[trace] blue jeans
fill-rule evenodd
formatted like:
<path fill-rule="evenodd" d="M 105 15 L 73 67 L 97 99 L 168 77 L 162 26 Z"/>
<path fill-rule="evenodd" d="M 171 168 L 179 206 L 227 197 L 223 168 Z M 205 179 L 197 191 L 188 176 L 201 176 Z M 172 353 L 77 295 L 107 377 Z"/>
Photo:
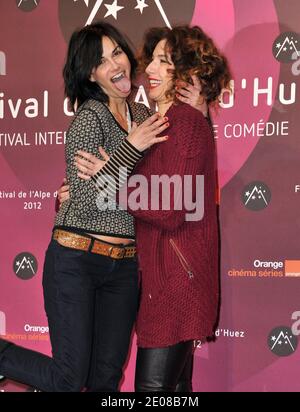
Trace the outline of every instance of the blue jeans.
<path fill-rule="evenodd" d="M 97 254 L 66 248 L 52 240 L 46 253 L 43 278 L 43 285 L 45 308 L 48 319 L 53 358 L 15 345 L 9 345 L 0 355 L 0 374 L 35 387 L 43 391 L 64 391 L 71 392 L 80 391 L 85 387 L 88 391 L 111 392 L 118 391 L 123 366 L 127 356 L 133 324 L 136 316 L 139 295 L 137 265 L 136 258 L 126 258 L 119 260 Z"/>

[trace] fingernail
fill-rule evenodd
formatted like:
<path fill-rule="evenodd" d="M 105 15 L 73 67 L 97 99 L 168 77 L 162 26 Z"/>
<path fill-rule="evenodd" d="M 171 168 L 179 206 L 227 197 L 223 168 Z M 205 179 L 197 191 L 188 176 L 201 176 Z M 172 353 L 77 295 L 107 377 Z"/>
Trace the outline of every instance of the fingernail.
<path fill-rule="evenodd" d="M 168 117 L 164 117 L 164 120 L 167 121 L 168 119 Z"/>

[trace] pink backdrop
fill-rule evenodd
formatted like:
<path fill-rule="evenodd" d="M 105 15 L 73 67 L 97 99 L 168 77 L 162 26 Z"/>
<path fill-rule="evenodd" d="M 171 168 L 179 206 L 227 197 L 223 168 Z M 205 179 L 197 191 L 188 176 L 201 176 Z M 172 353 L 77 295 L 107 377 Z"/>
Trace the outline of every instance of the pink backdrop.
<path fill-rule="evenodd" d="M 214 115 L 219 167 L 222 250 L 220 269 L 222 296 L 220 317 L 216 341 L 204 344 L 196 343 L 193 383 L 195 391 L 298 391 L 300 387 L 300 350 L 297 346 L 299 329 L 297 320 L 300 316 L 300 256 L 299 241 L 300 211 L 299 140 L 300 124 L 297 111 L 299 95 L 299 54 L 284 62 L 279 59 L 298 43 L 300 3 L 296 1 L 188 0 L 181 2 L 170 0 L 144 0 L 144 10 L 136 9 L 137 0 L 118 0 L 117 4 L 122 7 L 115 16 L 106 14 L 114 0 L 17 0 L 0 2 L 0 147 L 1 151 L 0 198 L 2 234 L 0 256 L 0 334 L 21 345 L 50 354 L 50 348 L 46 317 L 43 308 L 41 281 L 44 255 L 53 226 L 55 193 L 64 175 L 64 149 L 63 140 L 70 118 L 64 110 L 63 84 L 61 74 L 68 38 L 75 28 L 97 19 L 104 18 L 126 32 L 134 45 L 140 44 L 144 30 L 151 26 L 189 23 L 201 25 L 215 40 L 228 57 L 234 76 L 234 99 L 230 102 L 225 95 L 222 109 Z M 122 387 L 122 391 L 132 391 L 136 350 L 134 337 Z M 27 391 L 26 386 L 8 382 L 0 387 L 3 391 Z M 286 31 L 289 35 L 283 50 L 276 56 L 286 37 Z M 140 93 L 136 100 L 145 101 Z"/>

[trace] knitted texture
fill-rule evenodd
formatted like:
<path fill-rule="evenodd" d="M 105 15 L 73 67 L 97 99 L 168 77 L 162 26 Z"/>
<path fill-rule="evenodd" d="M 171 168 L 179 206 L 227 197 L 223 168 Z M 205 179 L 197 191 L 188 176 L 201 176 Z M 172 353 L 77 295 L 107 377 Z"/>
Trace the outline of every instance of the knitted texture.
<path fill-rule="evenodd" d="M 142 288 L 141 300 L 137 323 L 138 346 L 143 347 L 162 347 L 172 345 L 181 341 L 196 339 L 202 340 L 212 335 L 218 312 L 218 240 L 217 209 L 215 200 L 216 184 L 214 139 L 210 127 L 201 113 L 187 105 L 181 104 L 176 106 L 172 105 L 166 114 L 169 118 L 170 126 L 164 133 L 169 135 L 168 141 L 155 145 L 138 164 L 135 170 L 135 175 L 144 175 L 148 182 L 148 201 L 145 196 L 140 196 L 140 208 L 136 211 L 126 203 L 136 188 L 122 188 L 119 194 L 119 202 L 122 207 L 128 207 L 129 212 L 136 217 L 135 225 L 139 264 L 141 272 Z M 204 214 L 201 220 L 187 222 L 186 213 L 192 213 L 186 208 L 176 210 L 177 201 L 183 201 L 183 195 L 178 189 L 178 182 L 170 186 L 171 200 L 170 210 L 151 210 L 151 193 L 157 195 L 151 180 L 152 175 L 178 175 L 182 178 L 187 175 L 192 176 L 191 185 L 194 201 L 196 190 L 196 183 L 204 196 Z M 196 180 L 196 175 L 204 175 L 204 189 Z"/>
<path fill-rule="evenodd" d="M 65 150 L 66 162 L 67 167 L 66 172 L 67 179 L 70 186 L 70 199 L 63 203 L 56 216 L 55 223 L 55 227 L 68 230 L 128 238 L 134 238 L 134 219 L 127 211 L 116 208 L 115 210 L 107 208 L 101 209 L 99 201 L 99 191 L 94 183 L 92 179 L 88 180 L 84 180 L 78 177 L 78 171 L 74 163 L 75 156 L 80 149 L 91 153 L 100 158 L 98 149 L 101 145 L 110 157 L 122 144 L 128 134 L 117 122 L 105 104 L 94 100 L 88 100 L 77 111 L 74 118 L 71 123 L 67 133 Z M 139 125 L 149 117 L 149 111 L 144 105 L 135 103 L 130 103 L 129 107 L 132 119 Z"/>
<path fill-rule="evenodd" d="M 127 139 L 124 139 L 120 146 L 109 159 L 101 170 L 96 173 L 92 178 L 93 181 L 98 189 L 102 194 L 103 197 L 110 197 L 114 198 L 117 192 L 123 184 L 127 182 L 127 178 L 129 177 L 137 163 L 143 156 L 142 152 L 138 151 L 135 147 L 131 145 Z"/>

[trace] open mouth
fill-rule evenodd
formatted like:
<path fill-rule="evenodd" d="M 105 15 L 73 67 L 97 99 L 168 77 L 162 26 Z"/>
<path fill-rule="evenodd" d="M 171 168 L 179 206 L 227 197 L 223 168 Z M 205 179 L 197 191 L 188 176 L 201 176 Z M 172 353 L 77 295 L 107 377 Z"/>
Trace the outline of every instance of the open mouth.
<path fill-rule="evenodd" d="M 125 72 L 120 72 L 122 73 L 119 73 L 111 78 L 111 80 L 113 83 L 117 82 L 121 80 L 125 77 Z"/>
<path fill-rule="evenodd" d="M 111 78 L 111 82 L 114 83 L 115 87 L 120 91 L 123 93 L 128 93 L 131 89 L 131 82 L 130 80 L 126 75 L 124 71 L 117 74 Z"/>
<path fill-rule="evenodd" d="M 157 87 L 161 85 L 162 81 L 157 79 L 151 78 L 149 78 L 150 88 L 152 89 Z"/>

